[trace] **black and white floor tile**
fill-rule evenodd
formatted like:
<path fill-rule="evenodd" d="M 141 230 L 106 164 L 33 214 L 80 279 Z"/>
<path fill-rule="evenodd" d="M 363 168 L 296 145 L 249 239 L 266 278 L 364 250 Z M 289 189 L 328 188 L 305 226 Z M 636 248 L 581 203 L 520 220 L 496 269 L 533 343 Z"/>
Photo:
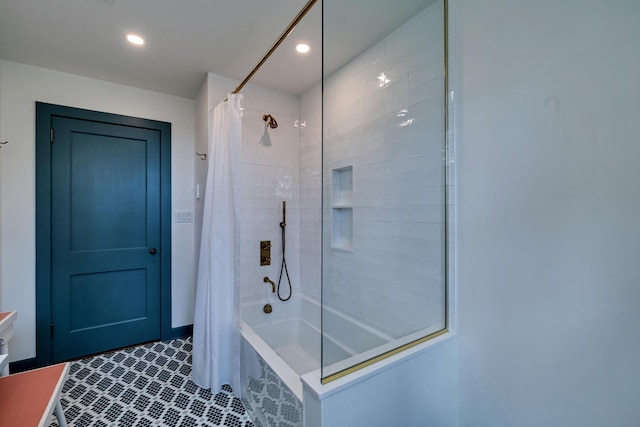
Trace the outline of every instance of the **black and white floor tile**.
<path fill-rule="evenodd" d="M 192 340 L 191 338 L 147 344 L 72 362 L 69 377 L 62 391 L 61 402 L 69 427 L 144 427 L 159 426 L 182 427 L 209 426 L 249 427 L 254 426 L 241 401 L 233 393 L 229 386 L 224 386 L 222 390 L 214 395 L 208 390 L 201 389 L 190 380 Z M 59 427 L 53 415 L 50 427 Z"/>

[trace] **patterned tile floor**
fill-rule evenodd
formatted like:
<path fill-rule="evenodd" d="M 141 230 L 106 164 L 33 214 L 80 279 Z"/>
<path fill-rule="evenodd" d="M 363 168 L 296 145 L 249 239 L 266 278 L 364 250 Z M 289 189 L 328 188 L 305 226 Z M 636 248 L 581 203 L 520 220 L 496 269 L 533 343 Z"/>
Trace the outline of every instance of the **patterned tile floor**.
<path fill-rule="evenodd" d="M 69 427 L 140 427 L 163 426 L 180 427 L 211 426 L 254 427 L 241 402 L 227 385 L 218 393 L 213 396 L 210 390 L 201 389 L 190 380 L 192 343 L 190 338 L 165 342 L 151 343 L 72 362 L 69 377 L 62 391 L 61 402 Z M 58 427 L 57 419 L 53 415 L 50 427 Z"/>

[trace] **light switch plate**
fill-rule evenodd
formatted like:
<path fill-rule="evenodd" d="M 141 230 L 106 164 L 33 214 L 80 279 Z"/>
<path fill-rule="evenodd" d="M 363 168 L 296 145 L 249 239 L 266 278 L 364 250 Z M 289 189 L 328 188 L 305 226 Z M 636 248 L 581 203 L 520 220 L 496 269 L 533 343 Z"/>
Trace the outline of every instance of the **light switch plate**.
<path fill-rule="evenodd" d="M 178 223 L 188 223 L 193 222 L 193 212 L 191 211 L 176 211 L 176 218 L 175 222 Z"/>

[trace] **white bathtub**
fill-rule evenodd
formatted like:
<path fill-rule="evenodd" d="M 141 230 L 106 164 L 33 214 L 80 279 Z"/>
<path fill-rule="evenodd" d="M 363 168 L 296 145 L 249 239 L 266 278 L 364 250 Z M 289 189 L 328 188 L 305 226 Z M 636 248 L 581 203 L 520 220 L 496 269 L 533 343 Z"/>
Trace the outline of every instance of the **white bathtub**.
<path fill-rule="evenodd" d="M 264 302 L 246 305 L 242 309 L 242 323 L 241 328 L 244 344 L 248 344 L 285 384 L 298 400 L 302 400 L 302 384 L 299 376 L 320 368 L 321 343 L 320 320 L 320 307 L 318 303 L 303 296 L 295 296 L 286 302 L 271 302 L 274 310 L 269 314 L 263 313 Z M 255 361 L 247 359 L 248 365 L 255 365 Z"/>
<path fill-rule="evenodd" d="M 271 302 L 273 310 L 269 315 L 263 312 L 265 301 L 242 305 L 242 333 L 243 358 L 242 362 L 243 400 L 257 427 L 274 425 L 283 426 L 302 426 L 302 403 L 303 389 L 301 376 L 313 372 L 319 377 L 321 364 L 321 308 L 318 302 L 304 296 L 295 296 L 287 302 Z M 338 367 L 349 362 L 351 357 L 365 353 L 373 348 L 385 345 L 395 338 L 329 309 L 324 309 L 324 321 L 335 332 L 334 336 L 326 336 L 324 341 L 326 362 Z"/>
<path fill-rule="evenodd" d="M 301 296 L 294 296 L 288 302 L 272 301 L 273 311 L 269 314 L 262 312 L 265 301 L 242 306 L 242 336 L 242 402 L 257 427 L 277 426 L 290 427 L 301 427 L 303 423 L 302 390 L 301 375 L 320 369 L 320 306 L 312 300 Z"/>

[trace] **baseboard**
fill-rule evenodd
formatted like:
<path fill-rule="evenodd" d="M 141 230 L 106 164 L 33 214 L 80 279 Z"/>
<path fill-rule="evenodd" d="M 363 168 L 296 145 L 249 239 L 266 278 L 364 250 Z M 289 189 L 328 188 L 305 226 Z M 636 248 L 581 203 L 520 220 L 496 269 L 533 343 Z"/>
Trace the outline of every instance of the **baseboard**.
<path fill-rule="evenodd" d="M 10 361 L 9 368 L 11 374 L 23 372 L 37 368 L 36 357 L 33 358 L 25 359 L 17 361 L 11 362 Z"/>
<path fill-rule="evenodd" d="M 11 361 L 9 365 L 10 373 L 17 373 L 26 371 L 34 369 L 38 367 L 37 360 L 34 356 L 33 358 L 30 358 L 12 362 Z M 192 336 L 193 330 L 193 325 L 187 325 L 183 326 L 172 328 L 171 333 L 171 339 L 177 339 Z"/>
<path fill-rule="evenodd" d="M 187 337 L 192 336 L 193 332 L 193 325 L 186 325 L 184 326 L 183 326 L 172 328 L 172 339 L 184 338 Z"/>

